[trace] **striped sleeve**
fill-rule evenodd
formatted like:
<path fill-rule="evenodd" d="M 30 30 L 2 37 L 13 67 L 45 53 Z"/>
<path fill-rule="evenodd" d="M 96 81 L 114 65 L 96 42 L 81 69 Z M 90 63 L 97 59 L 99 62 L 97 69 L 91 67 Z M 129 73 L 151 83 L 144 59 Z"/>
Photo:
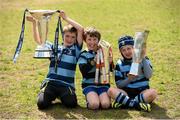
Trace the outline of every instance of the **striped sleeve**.
<path fill-rule="evenodd" d="M 123 76 L 120 70 L 120 68 L 118 64 L 117 64 L 115 68 L 115 80 L 116 82 L 120 80 L 123 80 Z"/>
<path fill-rule="evenodd" d="M 147 79 L 151 78 L 153 71 L 152 65 L 149 59 L 147 57 L 142 60 L 143 71 L 144 75 Z"/>
<path fill-rule="evenodd" d="M 91 65 L 88 61 L 89 61 L 87 57 L 86 56 L 86 52 L 82 52 L 80 55 L 78 62 L 79 66 L 79 68 L 84 78 L 88 76 L 86 75 L 90 74 L 88 73 L 94 66 Z"/>
<path fill-rule="evenodd" d="M 130 83 L 130 82 L 126 76 L 123 75 L 127 73 L 123 72 L 123 70 L 120 70 L 124 68 L 121 68 L 122 64 L 121 60 L 119 60 L 116 65 L 115 70 L 115 79 L 116 85 L 119 89 L 120 88 L 124 87 Z"/>
<path fill-rule="evenodd" d="M 81 53 L 82 48 L 82 44 L 81 47 L 79 44 L 75 44 L 76 50 L 76 58 L 78 59 Z"/>
<path fill-rule="evenodd" d="M 81 53 L 78 60 L 78 64 L 87 64 L 87 59 L 85 55 L 85 52 L 84 51 L 82 52 Z"/>

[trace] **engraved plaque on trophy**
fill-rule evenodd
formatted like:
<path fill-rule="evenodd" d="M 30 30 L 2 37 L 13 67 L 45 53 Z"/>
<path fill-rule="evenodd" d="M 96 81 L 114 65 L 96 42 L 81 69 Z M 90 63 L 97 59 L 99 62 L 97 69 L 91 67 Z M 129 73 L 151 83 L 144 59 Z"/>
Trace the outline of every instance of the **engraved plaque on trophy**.
<path fill-rule="evenodd" d="M 150 31 L 146 30 L 142 32 L 137 32 L 135 33 L 134 46 L 133 60 L 129 74 L 132 75 L 133 75 L 137 76 L 139 72 L 139 63 L 142 61 L 143 57 L 142 51 L 145 49 L 146 49 L 146 43 L 147 37 L 149 33 L 149 32 Z"/>

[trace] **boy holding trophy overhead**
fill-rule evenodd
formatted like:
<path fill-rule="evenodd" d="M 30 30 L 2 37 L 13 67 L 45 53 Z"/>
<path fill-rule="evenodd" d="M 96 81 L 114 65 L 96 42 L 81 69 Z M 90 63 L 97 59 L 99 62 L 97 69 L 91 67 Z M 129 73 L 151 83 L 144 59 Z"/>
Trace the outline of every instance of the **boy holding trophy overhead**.
<path fill-rule="evenodd" d="M 50 58 L 50 62 L 49 71 L 46 78 L 43 82 L 41 86 L 41 90 L 38 95 L 38 100 L 37 104 L 39 109 L 44 109 L 50 106 L 53 100 L 57 99 L 55 98 L 60 98 L 61 102 L 67 107 L 76 107 L 77 105 L 77 98 L 75 92 L 74 78 L 77 61 L 78 58 L 82 48 L 83 40 L 83 36 L 82 38 L 83 32 L 83 27 L 78 23 L 71 19 L 66 15 L 64 11 L 60 11 L 60 17 L 62 17 L 69 25 L 64 26 L 63 31 L 63 44 L 58 46 L 58 57 L 57 72 L 55 72 L 55 59 L 54 57 Z M 36 42 L 39 42 L 40 40 L 37 29 L 36 30 L 37 25 L 36 21 L 33 17 L 27 16 L 27 20 L 32 22 L 33 26 L 34 38 Z M 47 41 L 47 46 L 50 46 L 50 49 L 54 47 L 52 43 L 48 42 Z"/>
<path fill-rule="evenodd" d="M 87 46 L 87 50 L 84 50 L 80 55 L 78 62 L 81 73 L 83 78 L 82 83 L 83 94 L 85 95 L 87 104 L 87 108 L 92 109 L 97 109 L 101 107 L 102 109 L 106 109 L 110 107 L 110 99 L 107 93 L 108 90 L 110 86 L 109 79 L 110 78 L 109 74 L 111 67 L 110 69 L 110 65 L 114 64 L 112 62 L 112 52 L 110 48 L 110 44 L 104 41 L 100 41 L 101 37 L 101 35 L 99 31 L 92 27 L 87 27 L 89 28 L 86 28 L 84 33 L 85 41 Z M 104 49 L 102 48 L 105 47 Z"/>
<path fill-rule="evenodd" d="M 118 60 L 116 65 L 115 68 L 115 80 L 117 88 L 111 88 L 108 90 L 108 94 L 113 100 L 114 98 L 114 102 L 112 107 L 117 108 L 134 108 L 139 110 L 143 110 L 148 112 L 151 111 L 151 107 L 149 103 L 150 103 L 156 98 L 157 94 L 157 93 L 154 89 L 150 89 L 149 86 L 149 80 L 152 75 L 153 69 L 152 71 L 152 66 L 149 59 L 145 56 L 145 48 L 141 48 L 142 52 L 140 53 L 142 58 L 143 59 L 138 62 L 140 63 L 133 63 L 138 61 L 137 60 L 133 61 L 135 55 L 134 51 L 134 47 L 139 45 L 134 45 L 134 41 L 133 37 L 129 36 L 121 36 L 118 41 L 119 51 L 123 58 Z M 131 66 L 134 64 L 138 64 L 138 68 L 135 69 L 139 71 L 130 70 L 135 68 Z M 132 71 L 138 74 L 131 74 L 130 71 Z M 137 42 L 135 41 L 135 43 L 139 43 Z M 137 37 L 136 35 L 135 38 Z"/>

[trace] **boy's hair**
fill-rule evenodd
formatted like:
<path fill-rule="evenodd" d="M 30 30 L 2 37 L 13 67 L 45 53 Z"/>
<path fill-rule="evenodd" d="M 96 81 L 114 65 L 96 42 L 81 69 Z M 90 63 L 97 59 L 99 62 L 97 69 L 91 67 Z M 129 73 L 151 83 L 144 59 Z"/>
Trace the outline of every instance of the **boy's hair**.
<path fill-rule="evenodd" d="M 63 27 L 63 31 L 64 33 L 67 32 L 76 33 L 77 35 L 77 29 L 71 25 L 69 24 Z"/>
<path fill-rule="evenodd" d="M 121 36 L 118 40 L 118 45 L 120 50 L 123 46 L 128 45 L 132 45 L 133 46 L 134 45 L 134 41 L 132 36 L 127 35 L 123 35 L 125 36 Z"/>
<path fill-rule="evenodd" d="M 84 32 L 84 40 L 86 40 L 88 34 L 90 37 L 97 37 L 99 41 L 101 39 L 101 35 L 99 31 L 93 27 L 87 27 Z"/>

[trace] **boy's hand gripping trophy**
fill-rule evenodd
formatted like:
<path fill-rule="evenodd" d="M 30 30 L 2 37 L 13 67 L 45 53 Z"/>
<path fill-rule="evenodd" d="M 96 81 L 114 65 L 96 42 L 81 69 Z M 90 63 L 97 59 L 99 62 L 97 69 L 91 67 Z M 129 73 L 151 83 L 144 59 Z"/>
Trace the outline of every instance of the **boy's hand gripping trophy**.
<path fill-rule="evenodd" d="M 129 74 L 130 75 L 137 76 L 139 72 L 139 64 L 142 60 L 144 56 L 143 51 L 144 50 L 146 49 L 146 42 L 149 32 L 150 31 L 146 30 L 142 32 L 137 32 L 135 33 L 134 46 L 133 61 L 132 66 L 131 64 L 131 68 Z"/>

